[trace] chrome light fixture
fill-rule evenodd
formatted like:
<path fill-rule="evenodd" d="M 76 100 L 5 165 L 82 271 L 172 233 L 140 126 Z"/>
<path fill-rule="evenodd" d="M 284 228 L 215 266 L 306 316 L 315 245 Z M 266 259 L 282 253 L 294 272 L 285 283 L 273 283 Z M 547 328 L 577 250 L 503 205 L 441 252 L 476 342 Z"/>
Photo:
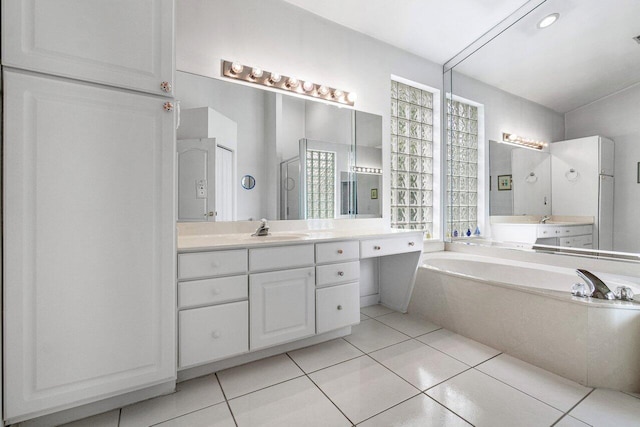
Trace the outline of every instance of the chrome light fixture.
<path fill-rule="evenodd" d="M 323 85 L 320 85 L 308 80 L 301 81 L 295 77 L 282 75 L 278 73 L 266 71 L 261 68 L 248 66 L 235 62 L 222 60 L 222 75 L 226 77 L 254 84 L 265 86 L 314 98 L 332 102 L 343 105 L 354 106 L 357 97 L 354 92 L 349 92 Z"/>
<path fill-rule="evenodd" d="M 532 149 L 537 150 L 542 150 L 549 145 L 545 142 L 519 136 L 515 134 L 503 132 L 502 137 L 502 141 L 498 141 L 501 143 L 512 145 L 524 148 Z"/>

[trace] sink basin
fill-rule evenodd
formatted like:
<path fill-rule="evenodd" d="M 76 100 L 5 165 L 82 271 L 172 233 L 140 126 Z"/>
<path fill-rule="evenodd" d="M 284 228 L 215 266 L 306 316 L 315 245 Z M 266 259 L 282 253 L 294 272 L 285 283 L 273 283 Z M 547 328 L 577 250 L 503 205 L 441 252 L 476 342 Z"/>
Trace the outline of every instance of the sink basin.
<path fill-rule="evenodd" d="M 253 241 L 282 241 L 303 239 L 308 237 L 308 234 L 302 233 L 273 233 L 266 236 L 248 236 Z"/>

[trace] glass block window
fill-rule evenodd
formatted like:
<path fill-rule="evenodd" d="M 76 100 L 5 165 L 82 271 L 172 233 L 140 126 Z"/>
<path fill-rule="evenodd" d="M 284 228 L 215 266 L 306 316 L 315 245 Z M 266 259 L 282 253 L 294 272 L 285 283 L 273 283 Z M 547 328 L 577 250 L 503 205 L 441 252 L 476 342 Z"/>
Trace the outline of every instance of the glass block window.
<path fill-rule="evenodd" d="M 391 226 L 396 228 L 425 230 L 427 237 L 433 234 L 433 165 L 434 116 L 433 109 L 434 96 L 431 92 L 398 82 L 391 81 Z"/>
<path fill-rule="evenodd" d="M 314 150 L 307 150 L 306 167 L 307 213 L 307 218 L 312 219 L 319 219 L 334 218 L 335 208 L 335 183 L 336 179 L 335 166 L 335 153 L 326 151 Z"/>
<path fill-rule="evenodd" d="M 447 100 L 447 157 L 449 161 L 449 169 L 447 175 L 447 235 L 453 237 L 466 235 L 469 230 L 473 234 L 477 227 L 478 199 L 478 107 L 454 100 Z"/>

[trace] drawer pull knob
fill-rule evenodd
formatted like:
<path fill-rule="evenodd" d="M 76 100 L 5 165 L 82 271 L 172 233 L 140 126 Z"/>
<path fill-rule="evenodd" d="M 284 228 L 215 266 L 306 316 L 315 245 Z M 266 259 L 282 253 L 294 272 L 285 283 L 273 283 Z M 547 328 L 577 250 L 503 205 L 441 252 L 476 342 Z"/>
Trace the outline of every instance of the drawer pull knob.
<path fill-rule="evenodd" d="M 344 276 L 344 272 L 343 271 L 339 271 L 338 274 L 338 276 Z"/>
<path fill-rule="evenodd" d="M 339 254 L 343 254 L 343 250 L 342 249 L 338 249 L 337 252 Z"/>
<path fill-rule="evenodd" d="M 160 86 L 162 91 L 167 92 L 171 92 L 172 88 L 172 87 L 171 83 L 167 82 L 168 81 L 163 81 Z"/>
<path fill-rule="evenodd" d="M 217 331 L 213 331 L 211 335 L 213 339 L 218 339 L 220 337 L 220 333 Z"/>
<path fill-rule="evenodd" d="M 408 243 L 410 247 L 411 246 L 414 246 L 415 244 L 416 243 L 412 241 Z"/>
<path fill-rule="evenodd" d="M 379 250 L 382 248 L 379 246 L 374 246 L 374 250 Z"/>
<path fill-rule="evenodd" d="M 342 305 L 338 305 L 337 308 L 337 310 L 342 310 Z"/>

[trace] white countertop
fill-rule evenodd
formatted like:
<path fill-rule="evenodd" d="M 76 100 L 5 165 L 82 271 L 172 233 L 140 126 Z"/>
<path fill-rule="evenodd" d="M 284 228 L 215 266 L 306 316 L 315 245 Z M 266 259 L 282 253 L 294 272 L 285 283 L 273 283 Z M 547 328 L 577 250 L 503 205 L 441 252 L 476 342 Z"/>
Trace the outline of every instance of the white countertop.
<path fill-rule="evenodd" d="M 513 215 L 511 216 L 490 216 L 490 221 L 492 226 L 497 225 L 531 225 L 564 226 L 590 225 L 594 224 L 594 216 L 569 216 L 553 215 L 543 223 L 541 221 L 543 217 L 538 215 Z"/>
<path fill-rule="evenodd" d="M 269 236 L 253 237 L 250 232 L 236 233 L 208 233 L 204 230 L 199 234 L 192 231 L 188 233 L 181 233 L 178 227 L 177 248 L 179 252 L 185 252 L 199 250 L 233 248 L 258 247 L 267 245 L 271 246 L 312 243 L 336 240 L 345 240 L 380 237 L 391 237 L 404 234 L 424 234 L 419 230 L 401 230 L 382 227 L 374 227 L 372 228 L 311 229 L 290 231 L 274 231 Z"/>

